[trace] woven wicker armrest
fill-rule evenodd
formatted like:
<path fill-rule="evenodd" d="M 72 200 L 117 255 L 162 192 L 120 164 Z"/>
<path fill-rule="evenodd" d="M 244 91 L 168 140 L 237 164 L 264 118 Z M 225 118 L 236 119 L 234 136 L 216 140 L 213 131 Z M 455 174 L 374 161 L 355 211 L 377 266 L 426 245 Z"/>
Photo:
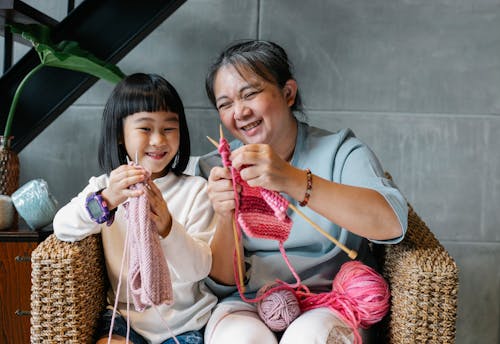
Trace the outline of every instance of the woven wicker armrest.
<path fill-rule="evenodd" d="M 31 325 L 31 343 L 90 343 L 94 341 L 93 337 L 99 315 L 105 306 L 106 282 L 101 240 L 100 235 L 91 236 L 81 241 L 72 243 L 60 241 L 52 234 L 37 247 L 32 253 Z"/>
<path fill-rule="evenodd" d="M 454 260 L 439 242 L 420 218 L 410 206 L 408 218 L 408 230 L 404 240 L 398 245 L 384 245 L 384 255 L 383 274 L 390 284 L 391 294 L 391 308 L 388 321 L 387 335 L 389 343 L 454 343 L 455 339 L 458 285 L 458 269 Z"/>

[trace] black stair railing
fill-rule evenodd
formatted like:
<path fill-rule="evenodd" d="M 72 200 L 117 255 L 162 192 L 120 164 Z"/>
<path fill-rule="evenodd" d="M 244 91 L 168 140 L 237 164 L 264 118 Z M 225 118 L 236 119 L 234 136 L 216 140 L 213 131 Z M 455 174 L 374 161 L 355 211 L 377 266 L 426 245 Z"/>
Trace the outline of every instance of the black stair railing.
<path fill-rule="evenodd" d="M 90 51 L 99 58 L 108 62 L 117 63 L 150 33 L 181 6 L 187 0 L 149 0 L 145 1 L 129 0 L 85 0 L 53 29 L 53 39 L 56 43 L 61 40 L 73 40 L 79 42 L 80 46 Z M 72 104 L 80 96 L 98 80 L 84 73 L 55 68 L 47 67 L 37 72 L 27 83 L 20 97 L 12 127 L 13 142 L 12 147 L 18 153 Z M 3 133 L 8 112 L 15 89 L 24 76 L 40 62 L 36 52 L 32 49 L 5 73 L 0 79 L 0 134 Z"/>

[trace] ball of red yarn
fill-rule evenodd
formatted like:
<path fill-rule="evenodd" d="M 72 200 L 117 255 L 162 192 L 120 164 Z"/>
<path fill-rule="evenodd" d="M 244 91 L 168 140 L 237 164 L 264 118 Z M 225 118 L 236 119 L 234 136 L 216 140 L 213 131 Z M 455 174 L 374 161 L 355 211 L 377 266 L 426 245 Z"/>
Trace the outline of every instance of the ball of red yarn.
<path fill-rule="evenodd" d="M 371 325 L 380 321 L 388 313 L 390 306 L 390 293 L 388 284 L 380 274 L 370 267 L 358 261 L 351 261 L 343 264 L 340 270 L 333 281 L 333 291 L 338 295 L 342 295 L 332 306 L 354 326 L 358 325 L 363 328 L 367 328 Z"/>
<path fill-rule="evenodd" d="M 299 302 L 293 290 L 291 290 L 280 288 L 278 288 L 274 291 L 272 291 L 258 302 L 257 307 L 258 313 L 261 318 L 272 331 L 279 332 L 285 330 L 291 322 L 299 316 L 301 312 Z M 257 296 L 263 295 L 273 288 L 270 286 L 265 286 L 259 290 Z"/>

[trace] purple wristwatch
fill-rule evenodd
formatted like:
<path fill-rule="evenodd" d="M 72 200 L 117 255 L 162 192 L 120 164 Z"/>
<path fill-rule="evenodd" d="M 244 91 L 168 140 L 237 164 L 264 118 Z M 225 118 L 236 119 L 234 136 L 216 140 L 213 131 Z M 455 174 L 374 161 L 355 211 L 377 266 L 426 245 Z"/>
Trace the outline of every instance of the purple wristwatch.
<path fill-rule="evenodd" d="M 98 190 L 100 191 L 92 193 L 86 198 L 86 208 L 92 220 L 100 224 L 106 222 L 107 226 L 109 226 L 113 223 L 116 210 L 116 207 L 113 211 L 109 211 L 109 209 L 106 202 L 103 198 L 101 194 L 102 190 Z"/>

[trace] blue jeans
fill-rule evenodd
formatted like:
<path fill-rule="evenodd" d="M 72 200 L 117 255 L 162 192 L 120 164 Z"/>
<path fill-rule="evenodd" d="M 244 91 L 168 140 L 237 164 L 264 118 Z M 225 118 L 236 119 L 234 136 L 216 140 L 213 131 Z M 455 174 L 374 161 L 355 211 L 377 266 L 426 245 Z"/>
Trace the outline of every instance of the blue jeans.
<path fill-rule="evenodd" d="M 108 309 L 102 314 L 97 331 L 97 339 L 104 337 L 108 337 L 113 311 Z M 203 335 L 201 331 L 190 331 L 175 336 L 180 344 L 203 344 Z M 113 334 L 121 336 L 125 338 L 127 333 L 127 322 L 118 312 L 115 317 L 113 328 Z M 129 340 L 135 344 L 147 344 L 146 340 L 130 327 Z M 173 338 L 169 338 L 161 344 L 177 344 Z"/>

